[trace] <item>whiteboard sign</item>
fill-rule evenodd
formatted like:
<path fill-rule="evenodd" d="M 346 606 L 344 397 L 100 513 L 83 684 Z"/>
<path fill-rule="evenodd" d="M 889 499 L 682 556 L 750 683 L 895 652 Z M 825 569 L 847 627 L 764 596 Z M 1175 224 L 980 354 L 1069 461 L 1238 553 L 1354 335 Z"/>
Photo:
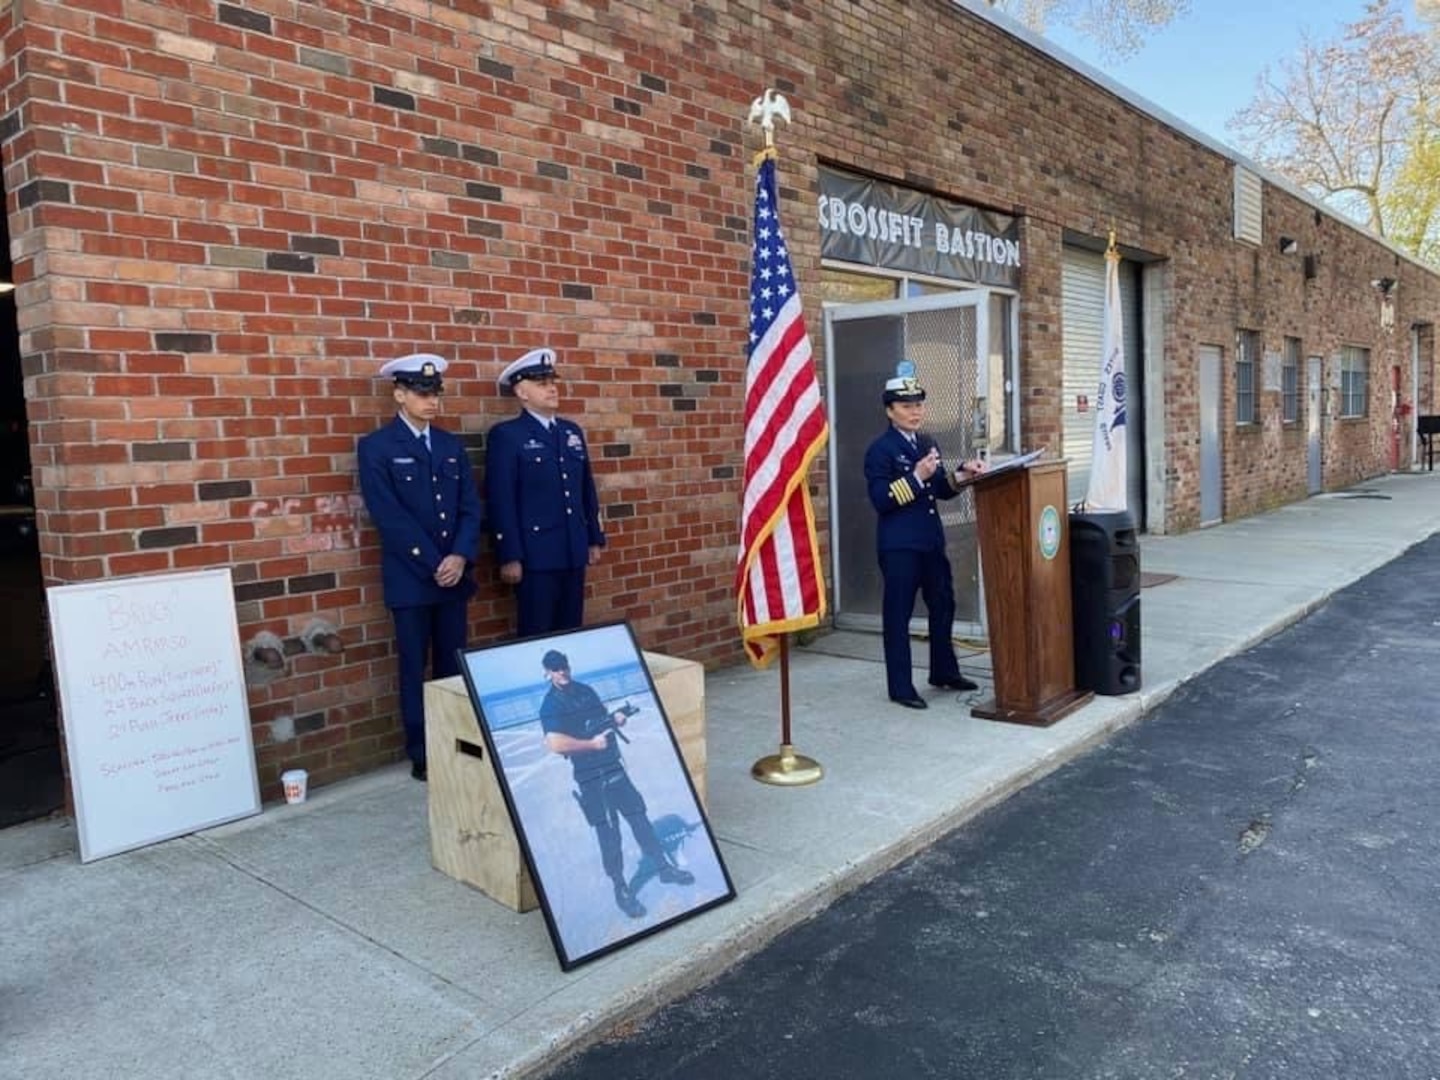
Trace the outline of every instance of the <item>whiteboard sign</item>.
<path fill-rule="evenodd" d="M 225 569 L 106 580 L 48 588 L 48 604 L 82 863 L 260 812 L 260 803 L 230 571 Z"/>

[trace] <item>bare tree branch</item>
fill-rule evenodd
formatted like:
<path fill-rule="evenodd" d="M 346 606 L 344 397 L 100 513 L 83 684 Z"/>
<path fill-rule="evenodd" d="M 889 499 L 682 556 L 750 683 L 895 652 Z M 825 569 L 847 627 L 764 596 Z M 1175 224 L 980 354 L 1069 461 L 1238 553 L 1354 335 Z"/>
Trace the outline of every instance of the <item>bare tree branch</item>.
<path fill-rule="evenodd" d="M 1067 25 L 1095 41 L 1107 57 L 1116 58 L 1131 55 L 1139 49 L 1147 33 L 1164 26 L 1189 11 L 1191 0 L 989 0 L 990 5 L 1009 14 L 1037 32 L 1044 33 L 1049 26 L 1056 24 Z"/>
<path fill-rule="evenodd" d="M 1370 0 L 1361 19 L 1345 28 L 1337 41 L 1320 45 L 1306 37 L 1295 55 L 1280 60 L 1261 74 L 1252 103 L 1233 117 L 1227 126 L 1244 150 L 1261 163 L 1416 254 L 1433 251 L 1440 224 L 1439 170 L 1440 112 L 1435 106 L 1435 87 L 1440 84 L 1440 51 L 1433 35 L 1408 29 L 1396 0 Z M 1418 10 L 1422 2 L 1440 13 L 1440 0 L 1416 0 Z"/>

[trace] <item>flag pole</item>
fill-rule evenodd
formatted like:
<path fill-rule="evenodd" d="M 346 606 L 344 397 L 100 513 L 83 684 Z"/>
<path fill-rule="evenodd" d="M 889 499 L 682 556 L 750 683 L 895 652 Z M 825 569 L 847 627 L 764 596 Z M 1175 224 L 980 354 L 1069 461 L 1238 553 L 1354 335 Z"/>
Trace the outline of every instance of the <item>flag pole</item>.
<path fill-rule="evenodd" d="M 752 767 L 752 776 L 758 781 L 777 786 L 801 786 L 816 783 L 823 777 L 823 766 L 808 756 L 796 753 L 791 742 L 790 725 L 789 664 L 789 634 L 779 634 L 781 700 L 781 742 L 778 753 L 760 758 Z"/>
<path fill-rule="evenodd" d="M 1101 362 L 1096 398 L 1089 481 L 1083 498 L 1074 509 L 1081 513 L 1122 512 L 1127 511 L 1126 392 L 1124 342 L 1119 274 L 1122 255 L 1118 248 L 1116 230 L 1112 220 L 1105 255 L 1105 287 Z"/>
<path fill-rule="evenodd" d="M 780 662 L 780 681 L 781 741 L 778 753 L 759 758 L 752 767 L 751 774 L 757 781 L 776 786 L 803 786 L 818 782 L 823 776 L 823 768 L 815 759 L 796 753 L 791 740 L 789 632 L 779 632 L 777 636 Z M 755 99 L 750 110 L 750 122 L 759 124 L 764 134 L 765 148 L 756 158 L 757 167 L 762 160 L 778 158 L 774 140 L 775 118 L 790 121 L 789 104 L 783 96 L 768 88 L 761 97 Z"/>
<path fill-rule="evenodd" d="M 1108 231 L 1108 242 L 1105 255 L 1108 264 L 1118 262 L 1121 257 L 1117 247 L 1116 238 L 1116 231 L 1112 223 Z M 1070 508 L 1072 513 L 1088 513 L 1090 509 L 1089 500 L 1089 490 Z M 1097 411 L 1097 422 L 1100 417 Z M 1097 395 L 1097 405 L 1099 400 L 1099 395 Z"/>

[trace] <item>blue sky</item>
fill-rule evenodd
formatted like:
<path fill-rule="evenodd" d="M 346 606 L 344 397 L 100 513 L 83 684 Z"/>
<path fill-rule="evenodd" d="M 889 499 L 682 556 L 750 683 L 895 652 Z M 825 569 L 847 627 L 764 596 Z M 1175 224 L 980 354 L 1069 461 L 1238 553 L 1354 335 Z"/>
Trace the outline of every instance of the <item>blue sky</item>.
<path fill-rule="evenodd" d="M 1094 45 L 1062 27 L 1051 28 L 1046 37 L 1140 95 L 1216 139 L 1233 146 L 1224 124 L 1232 115 L 1253 101 L 1257 79 L 1265 67 L 1298 51 L 1304 30 L 1319 43 L 1337 38 L 1342 27 L 1363 17 L 1366 0 L 1192 0 L 1190 13 L 1149 37 L 1138 53 L 1123 62 L 1105 61 Z M 1412 5 L 1406 0 L 1403 10 L 1412 15 Z"/>

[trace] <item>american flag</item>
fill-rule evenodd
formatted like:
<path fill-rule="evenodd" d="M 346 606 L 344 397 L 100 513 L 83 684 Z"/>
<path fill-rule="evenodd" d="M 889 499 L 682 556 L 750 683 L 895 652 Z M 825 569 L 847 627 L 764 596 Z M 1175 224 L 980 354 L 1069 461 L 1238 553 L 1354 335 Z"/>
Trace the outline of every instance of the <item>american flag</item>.
<path fill-rule="evenodd" d="M 807 485 L 808 468 L 827 440 L 828 428 L 800 300 L 779 219 L 774 156 L 767 154 L 757 169 L 750 297 L 750 323 L 745 405 L 745 463 L 741 539 L 736 582 L 739 624 L 747 654 L 757 667 L 766 667 L 779 645 L 776 635 L 817 626 L 827 610 L 814 513 Z"/>

